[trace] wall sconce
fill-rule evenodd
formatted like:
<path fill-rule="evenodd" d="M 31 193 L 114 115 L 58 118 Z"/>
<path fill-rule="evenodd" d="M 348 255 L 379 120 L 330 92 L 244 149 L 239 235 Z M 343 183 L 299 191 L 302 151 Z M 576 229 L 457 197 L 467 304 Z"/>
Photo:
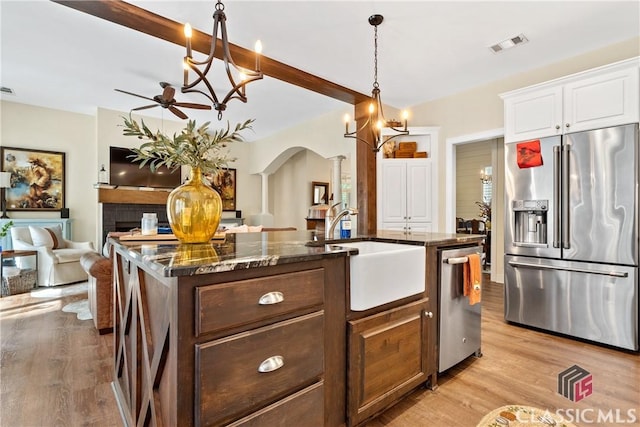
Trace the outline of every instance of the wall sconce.
<path fill-rule="evenodd" d="M 490 184 L 492 181 L 492 175 L 487 173 L 486 173 L 485 169 L 482 169 L 480 173 L 480 180 L 481 180 L 483 184 Z"/>
<path fill-rule="evenodd" d="M 0 172 L 0 196 L 2 215 L 0 218 L 4 219 L 8 218 L 6 211 L 6 189 L 11 187 L 11 172 Z"/>

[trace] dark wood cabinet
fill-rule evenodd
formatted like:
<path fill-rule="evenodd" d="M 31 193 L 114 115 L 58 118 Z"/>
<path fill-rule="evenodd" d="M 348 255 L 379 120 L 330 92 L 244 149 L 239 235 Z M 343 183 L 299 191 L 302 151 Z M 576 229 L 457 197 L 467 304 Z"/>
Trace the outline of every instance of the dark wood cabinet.
<path fill-rule="evenodd" d="M 234 271 L 189 276 L 165 277 L 122 248 L 117 248 L 114 257 L 116 310 L 115 329 L 114 387 L 126 426 L 253 426 L 294 425 L 302 420 L 309 426 L 345 426 L 346 399 L 345 256 Z"/>
<path fill-rule="evenodd" d="M 348 321 L 348 424 L 354 427 L 386 408 L 425 381 L 431 375 L 428 348 L 431 323 L 437 321 L 428 315 L 429 301 L 427 297 L 418 301 L 411 303 L 360 319 Z"/>
<path fill-rule="evenodd" d="M 323 398 L 325 391 L 323 382 L 321 381 L 273 404 L 242 419 L 228 425 L 228 427 L 233 427 L 240 426 L 244 427 L 275 426 L 296 426 L 300 425 L 311 426 L 318 426 L 327 425 L 324 420 L 324 413 Z"/>
<path fill-rule="evenodd" d="M 196 305 L 197 311 L 196 334 L 199 335 L 245 325 L 306 309 L 323 307 L 324 299 L 324 273 L 322 269 L 315 269 L 277 275 L 272 277 L 262 277 L 208 286 L 201 286 L 196 289 Z"/>
<path fill-rule="evenodd" d="M 324 373 L 323 330 L 324 316 L 322 311 L 309 314 L 216 340 L 196 346 L 196 398 L 195 405 L 199 410 L 196 416 L 196 425 L 223 425 L 237 419 L 239 415 L 254 412 L 309 385 L 321 381 Z M 323 405 L 321 398 L 317 403 Z"/>
<path fill-rule="evenodd" d="M 437 387 L 438 343 L 438 249 L 481 242 L 478 237 L 458 238 L 454 236 L 426 246 L 426 286 L 424 292 L 363 311 L 349 311 L 349 258 L 344 251 L 322 252 L 330 245 L 312 246 L 304 256 L 281 259 L 275 264 L 208 273 L 177 274 L 149 261 L 136 250 L 116 242 L 112 259 L 114 264 L 114 388 L 125 426 L 250 426 L 299 425 L 336 427 L 361 425 L 397 402 L 423 383 L 432 388 Z M 397 239 L 395 232 L 379 232 L 381 239 Z M 401 232 L 400 240 L 408 238 Z"/>
<path fill-rule="evenodd" d="M 325 218 L 305 218 L 306 222 L 306 229 L 309 230 L 315 230 L 318 234 L 323 235 L 324 235 L 325 229 Z"/>

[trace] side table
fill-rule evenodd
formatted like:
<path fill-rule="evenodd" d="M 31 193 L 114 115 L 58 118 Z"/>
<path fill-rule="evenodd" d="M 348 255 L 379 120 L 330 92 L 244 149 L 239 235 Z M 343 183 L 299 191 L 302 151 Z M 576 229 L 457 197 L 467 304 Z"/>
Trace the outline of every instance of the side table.
<path fill-rule="evenodd" d="M 13 259 L 21 257 L 30 256 L 35 256 L 35 263 L 36 267 L 35 272 L 35 283 L 34 288 L 37 287 L 37 274 L 38 256 L 38 252 L 33 250 L 9 250 L 5 251 L 0 251 L 0 288 L 3 283 L 3 274 L 4 260 L 9 259 Z M 4 295 L 0 290 L 0 298 Z"/>

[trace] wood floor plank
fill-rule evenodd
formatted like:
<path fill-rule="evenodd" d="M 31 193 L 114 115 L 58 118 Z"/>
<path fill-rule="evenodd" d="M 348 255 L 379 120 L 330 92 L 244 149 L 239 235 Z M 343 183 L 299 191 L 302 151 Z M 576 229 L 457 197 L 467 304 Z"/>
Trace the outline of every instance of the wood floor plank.
<path fill-rule="evenodd" d="M 640 355 L 554 335 L 505 323 L 502 311 L 502 284 L 485 283 L 483 294 L 482 321 L 482 358 L 470 357 L 439 377 L 439 387 L 434 391 L 420 388 L 367 424 L 366 427 L 474 427 L 487 412 L 504 405 L 515 404 L 541 407 L 554 411 L 559 409 L 617 411 L 624 414 L 633 409 L 638 420 L 624 425 L 640 425 Z M 61 307 L 70 302 L 86 298 L 86 293 L 67 297 L 35 298 L 26 293 L 0 299 L 0 426 L 122 426 L 111 385 L 112 378 L 113 334 L 99 336 L 91 321 L 79 321 L 74 314 L 61 312 Z M 593 374 L 593 394 L 579 402 L 572 402 L 557 393 L 557 374 L 575 363 Z M 591 425 L 606 426 L 618 424 L 604 422 Z"/>
<path fill-rule="evenodd" d="M 97 333 L 91 320 L 79 321 L 74 313 L 61 312 L 61 308 L 68 303 L 87 298 L 86 290 L 80 294 L 68 296 L 32 297 L 29 293 L 12 296 L 0 299 L 0 399 L 1 403 L 0 426 L 122 426 L 110 383 L 111 379 L 112 337 L 104 338 Z"/>

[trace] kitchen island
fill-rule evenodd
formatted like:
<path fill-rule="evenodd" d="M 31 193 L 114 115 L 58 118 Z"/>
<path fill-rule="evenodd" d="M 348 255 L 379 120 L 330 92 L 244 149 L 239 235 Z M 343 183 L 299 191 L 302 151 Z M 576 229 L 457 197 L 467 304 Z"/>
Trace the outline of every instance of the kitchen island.
<path fill-rule="evenodd" d="M 325 242 L 312 231 L 285 232 L 230 234 L 224 240 L 202 245 L 182 245 L 169 241 L 126 242 L 111 238 L 115 290 L 114 347 L 114 390 L 126 425 L 298 425 L 302 419 L 306 425 L 357 425 L 392 404 L 421 383 L 436 384 L 437 362 L 437 249 L 458 245 L 480 244 L 483 236 L 421 233 L 408 236 L 398 232 L 380 232 L 374 236 L 360 236 L 357 240 L 375 240 L 427 246 L 426 292 L 357 313 L 349 310 L 349 256 L 357 255 L 357 250 L 340 246 L 340 241 Z M 395 372 L 409 377 L 407 381 L 391 381 L 392 390 L 362 402 L 354 391 L 359 388 L 348 348 L 353 342 L 348 333 L 360 334 L 370 323 L 376 328 L 385 323 L 410 326 L 402 328 L 405 340 L 418 341 L 420 345 L 408 346 L 419 351 L 418 372 Z M 416 336 L 405 336 L 417 324 Z"/>

